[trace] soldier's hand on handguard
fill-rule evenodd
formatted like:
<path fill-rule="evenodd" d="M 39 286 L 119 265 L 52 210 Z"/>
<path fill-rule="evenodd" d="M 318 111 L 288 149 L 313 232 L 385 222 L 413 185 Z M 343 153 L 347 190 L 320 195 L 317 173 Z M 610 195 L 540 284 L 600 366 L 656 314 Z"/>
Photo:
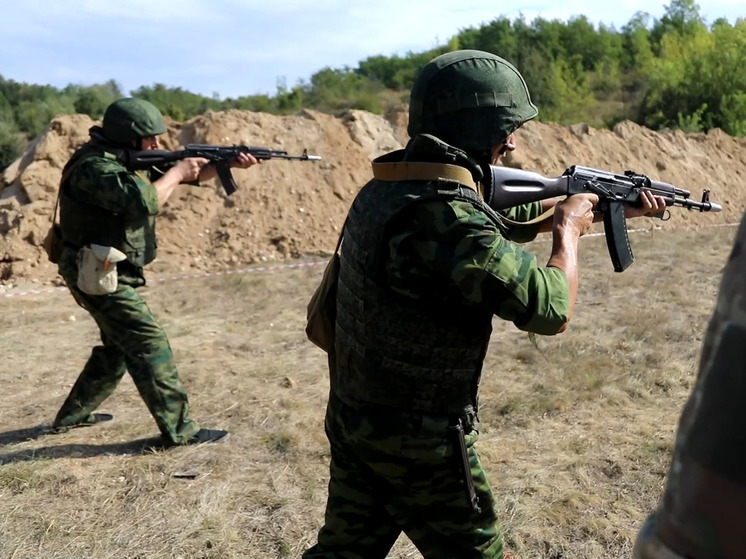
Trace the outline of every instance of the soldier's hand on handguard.
<path fill-rule="evenodd" d="M 555 206 L 553 229 L 564 234 L 573 234 L 578 237 L 582 236 L 589 231 L 594 220 L 594 210 L 599 199 L 596 194 L 588 193 L 583 193 L 570 196 L 564 200 L 559 201 Z"/>
<path fill-rule="evenodd" d="M 667 206 L 665 198 L 653 195 L 653 193 L 647 190 L 640 190 L 640 206 L 625 205 L 624 210 L 626 219 L 644 216 L 652 217 L 656 215 L 660 216 L 665 211 Z"/>
<path fill-rule="evenodd" d="M 241 152 L 235 160 L 231 161 L 230 167 L 235 168 L 240 168 L 245 169 L 258 163 L 261 164 L 261 160 L 255 159 L 257 158 L 250 154 L 249 153 Z"/>

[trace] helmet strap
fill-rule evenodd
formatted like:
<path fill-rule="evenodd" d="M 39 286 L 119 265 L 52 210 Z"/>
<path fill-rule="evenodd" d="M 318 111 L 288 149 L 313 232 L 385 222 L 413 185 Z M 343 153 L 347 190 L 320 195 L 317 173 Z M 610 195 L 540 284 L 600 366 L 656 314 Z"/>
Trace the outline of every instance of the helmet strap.
<path fill-rule="evenodd" d="M 468 152 L 469 157 L 475 161 L 481 167 L 490 164 L 492 159 L 492 155 L 491 150 L 472 150 Z"/>

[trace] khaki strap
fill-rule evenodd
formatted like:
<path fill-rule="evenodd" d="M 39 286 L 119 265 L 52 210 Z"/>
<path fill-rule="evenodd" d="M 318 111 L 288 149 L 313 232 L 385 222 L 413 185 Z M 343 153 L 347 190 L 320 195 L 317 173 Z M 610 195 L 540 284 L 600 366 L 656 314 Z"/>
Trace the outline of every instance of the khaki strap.
<path fill-rule="evenodd" d="M 374 179 L 388 181 L 421 180 L 435 180 L 442 179 L 455 181 L 476 191 L 479 190 L 471 174 L 467 169 L 455 165 L 423 162 L 372 162 Z"/>
<path fill-rule="evenodd" d="M 481 185 L 474 182 L 472 175 L 467 169 L 456 165 L 422 162 L 374 162 L 372 164 L 374 179 L 387 181 L 422 180 L 435 180 L 442 179 L 455 181 L 474 190 L 483 197 Z M 500 216 L 505 223 L 517 228 L 533 225 L 549 218 L 554 215 L 554 206 L 534 219 L 524 222 L 518 222 L 510 219 L 501 214 Z"/>
<path fill-rule="evenodd" d="M 508 224 L 517 227 L 531 225 L 542 222 L 549 218 L 553 216 L 556 208 L 552 207 L 547 210 L 536 217 L 530 220 L 523 222 L 518 222 L 510 219 L 501 214 L 502 219 Z"/>

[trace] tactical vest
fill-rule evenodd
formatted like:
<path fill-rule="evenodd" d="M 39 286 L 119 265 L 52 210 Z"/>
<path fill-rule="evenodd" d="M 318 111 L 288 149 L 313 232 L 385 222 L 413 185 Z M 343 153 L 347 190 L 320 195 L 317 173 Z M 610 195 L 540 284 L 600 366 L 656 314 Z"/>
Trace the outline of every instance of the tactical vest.
<path fill-rule="evenodd" d="M 464 305 L 457 297 L 427 296 L 418 300 L 395 293 L 387 287 L 383 277 L 384 253 L 388 246 L 390 223 L 413 205 L 435 199 L 468 201 L 499 221 L 490 209 L 485 207 L 474 191 L 450 180 L 387 182 L 374 179 L 362 188 L 349 212 L 340 253 L 340 270 L 338 287 L 335 352 L 336 363 L 332 377 L 332 390 L 345 403 L 352 406 L 376 405 L 427 414 L 460 415 L 476 412 L 478 387 L 484 357 L 491 332 L 492 313 L 479 306 Z"/>
<path fill-rule="evenodd" d="M 136 266 L 141 267 L 153 261 L 156 255 L 155 224 L 155 216 L 147 215 L 128 216 L 110 211 L 95 205 L 81 202 L 75 198 L 74 191 L 75 173 L 85 161 L 91 158 L 105 157 L 116 160 L 116 156 L 87 143 L 75 153 L 64 169 L 60 187 L 60 224 L 64 243 L 68 246 L 79 248 L 92 243 L 114 247 L 125 253 L 129 262 Z"/>

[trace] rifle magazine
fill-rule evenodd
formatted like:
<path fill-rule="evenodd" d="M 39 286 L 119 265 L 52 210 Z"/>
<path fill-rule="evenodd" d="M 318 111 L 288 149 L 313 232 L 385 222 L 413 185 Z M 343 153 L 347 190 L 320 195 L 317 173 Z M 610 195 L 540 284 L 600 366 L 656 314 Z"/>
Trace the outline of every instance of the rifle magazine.
<path fill-rule="evenodd" d="M 634 260 L 632 250 L 630 245 L 624 212 L 624 205 L 622 201 L 612 200 L 607 200 L 604 204 L 603 213 L 604 221 L 605 237 L 608 250 L 615 272 L 622 272 L 628 268 Z"/>

